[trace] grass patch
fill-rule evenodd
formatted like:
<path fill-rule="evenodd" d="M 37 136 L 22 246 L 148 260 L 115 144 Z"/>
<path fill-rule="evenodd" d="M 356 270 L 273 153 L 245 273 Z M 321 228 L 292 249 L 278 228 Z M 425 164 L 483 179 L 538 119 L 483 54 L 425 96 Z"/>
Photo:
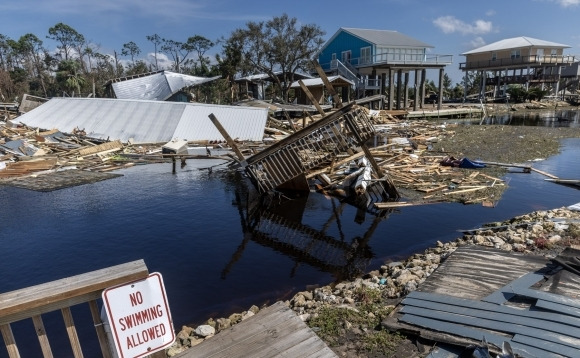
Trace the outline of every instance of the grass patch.
<path fill-rule="evenodd" d="M 310 319 L 308 324 L 317 334 L 322 339 L 330 346 L 337 346 L 349 342 L 355 344 L 359 352 L 380 353 L 388 356 L 394 351 L 403 338 L 398 334 L 392 334 L 382 329 L 380 323 L 391 312 L 392 308 L 385 305 L 382 301 L 381 290 L 362 287 L 354 290 L 353 295 L 357 303 L 355 307 L 347 306 L 327 306 L 322 308 L 317 315 Z"/>

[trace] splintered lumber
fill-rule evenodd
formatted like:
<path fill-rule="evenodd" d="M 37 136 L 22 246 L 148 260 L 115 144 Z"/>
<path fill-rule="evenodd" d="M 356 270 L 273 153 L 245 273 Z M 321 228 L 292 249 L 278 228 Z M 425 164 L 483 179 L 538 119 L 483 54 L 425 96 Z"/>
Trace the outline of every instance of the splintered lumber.
<path fill-rule="evenodd" d="M 453 191 L 447 192 L 442 195 L 445 195 L 460 194 L 464 193 L 469 192 L 480 190 L 487 188 L 489 188 L 486 186 L 481 186 L 477 187 L 468 189 Z"/>
<path fill-rule="evenodd" d="M 516 164 L 503 163 L 493 162 L 489 162 L 477 161 L 477 163 L 479 163 L 487 165 L 492 165 L 499 166 L 510 167 L 521 168 L 527 170 L 532 170 L 532 168 L 530 165 Z"/>
<path fill-rule="evenodd" d="M 444 202 L 444 200 L 432 200 L 430 201 L 424 201 L 402 202 L 383 202 L 375 203 L 374 206 L 378 209 L 386 209 L 403 207 L 414 206 L 432 204 Z"/>
<path fill-rule="evenodd" d="M 548 173 L 534 168 L 533 167 L 531 168 L 530 169 L 538 173 L 549 177 L 550 178 L 554 179 L 558 179 L 558 177 L 554 175 Z"/>
<path fill-rule="evenodd" d="M 301 88 L 307 96 L 312 103 L 316 108 L 321 115 L 324 116 L 325 114 L 324 110 L 322 108 L 318 102 L 311 93 L 308 89 L 306 85 L 304 84 L 302 80 L 299 80 L 298 82 Z"/>
<path fill-rule="evenodd" d="M 104 143 L 98 145 L 85 147 L 86 148 L 80 148 L 78 152 L 79 156 L 86 156 L 91 155 L 102 152 L 108 152 L 121 149 L 123 148 L 123 143 L 119 140 L 115 140 L 115 141 Z"/>
<path fill-rule="evenodd" d="M 212 112 L 208 117 L 209 117 L 212 122 L 216 127 L 220 133 L 226 140 L 228 144 L 234 151 L 239 160 L 243 162 L 245 158 L 244 156 L 239 149 L 234 141 L 230 136 L 225 129 L 221 124 L 217 118 Z"/>

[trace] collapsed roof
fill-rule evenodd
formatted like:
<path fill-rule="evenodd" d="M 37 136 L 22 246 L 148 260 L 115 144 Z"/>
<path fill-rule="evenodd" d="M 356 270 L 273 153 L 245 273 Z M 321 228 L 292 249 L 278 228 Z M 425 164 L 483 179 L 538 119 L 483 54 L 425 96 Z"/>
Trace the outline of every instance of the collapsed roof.
<path fill-rule="evenodd" d="M 113 80 L 110 83 L 113 89 L 116 98 L 121 99 L 129 99 L 152 100 L 162 101 L 166 100 L 179 91 L 185 88 L 198 85 L 218 79 L 221 76 L 217 76 L 209 78 L 186 75 L 164 70 L 159 72 L 141 76 L 136 76 L 129 78 L 125 78 Z"/>
<path fill-rule="evenodd" d="M 268 114 L 268 109 L 259 108 L 192 103 L 91 98 L 54 98 L 40 106 L 16 118 L 15 121 L 32 127 L 50 130 L 55 128 L 66 133 L 71 133 L 76 129 L 85 130 L 87 137 L 105 140 L 119 140 L 123 142 L 146 143 L 168 142 L 174 139 L 183 139 L 189 141 L 224 141 L 223 137 L 208 117 L 212 113 L 216 116 L 231 138 L 246 141 L 262 141 Z"/>

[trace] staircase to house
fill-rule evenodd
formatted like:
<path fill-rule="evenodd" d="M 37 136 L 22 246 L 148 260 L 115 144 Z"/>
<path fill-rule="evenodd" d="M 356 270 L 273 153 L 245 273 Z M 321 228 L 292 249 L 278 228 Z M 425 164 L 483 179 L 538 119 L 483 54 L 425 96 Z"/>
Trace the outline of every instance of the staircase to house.
<path fill-rule="evenodd" d="M 360 75 L 357 69 L 348 62 L 344 63 L 338 60 L 333 60 L 331 67 L 332 69 L 336 69 L 338 74 L 347 79 L 351 81 L 355 84 L 355 93 L 356 98 L 360 98 L 364 96 L 365 90 L 365 83 L 361 80 Z"/>

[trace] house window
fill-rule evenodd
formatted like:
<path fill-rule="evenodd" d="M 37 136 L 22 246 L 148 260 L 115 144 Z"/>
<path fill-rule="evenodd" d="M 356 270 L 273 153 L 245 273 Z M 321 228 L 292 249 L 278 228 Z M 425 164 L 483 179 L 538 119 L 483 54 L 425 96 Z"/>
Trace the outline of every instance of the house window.
<path fill-rule="evenodd" d="M 351 57 L 351 51 L 349 50 L 347 51 L 343 51 L 341 54 L 341 61 L 344 63 L 350 63 Z"/>
<path fill-rule="evenodd" d="M 337 53 L 332 53 L 331 58 L 332 56 L 332 61 L 335 61 L 337 57 L 336 54 Z"/>
<path fill-rule="evenodd" d="M 557 54 L 557 49 L 551 49 L 551 56 L 556 56 Z"/>
<path fill-rule="evenodd" d="M 367 64 L 371 63 L 371 47 L 365 47 L 361 48 L 361 64 Z"/>
<path fill-rule="evenodd" d="M 516 49 L 511 51 L 511 59 L 517 59 L 521 57 L 520 49 Z"/>
<path fill-rule="evenodd" d="M 492 52 L 491 61 L 496 61 L 497 59 L 497 54 L 496 52 Z"/>

